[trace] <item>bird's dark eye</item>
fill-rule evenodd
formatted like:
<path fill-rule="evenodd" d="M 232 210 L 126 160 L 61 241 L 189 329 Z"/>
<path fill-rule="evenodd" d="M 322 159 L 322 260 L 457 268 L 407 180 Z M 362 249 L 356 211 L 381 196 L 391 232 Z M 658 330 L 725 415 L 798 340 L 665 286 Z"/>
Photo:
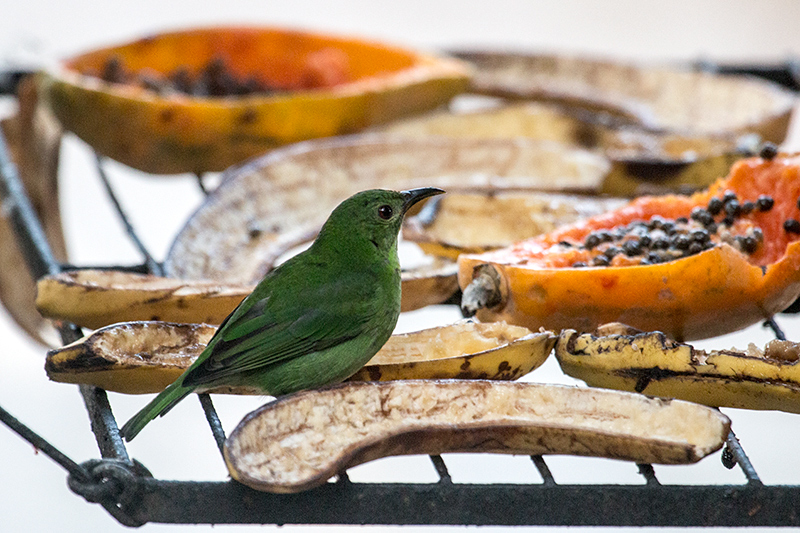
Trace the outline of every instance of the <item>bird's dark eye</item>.
<path fill-rule="evenodd" d="M 392 207 L 388 205 L 383 205 L 378 208 L 378 215 L 381 219 L 388 220 L 392 217 L 393 213 Z"/>

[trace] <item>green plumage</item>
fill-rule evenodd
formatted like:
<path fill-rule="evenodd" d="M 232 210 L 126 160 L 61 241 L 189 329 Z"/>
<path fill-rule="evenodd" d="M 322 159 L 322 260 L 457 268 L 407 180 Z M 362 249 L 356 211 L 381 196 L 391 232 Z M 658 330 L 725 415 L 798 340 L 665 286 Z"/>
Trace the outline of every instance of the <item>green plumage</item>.
<path fill-rule="evenodd" d="M 121 434 L 127 440 L 133 439 L 150 420 L 165 413 L 188 394 L 224 385 L 257 387 L 265 393 L 276 396 L 342 381 L 357 371 L 376 353 L 392 334 L 400 312 L 400 269 L 397 252 L 397 238 L 404 214 L 410 206 L 422 199 L 443 192 L 433 187 L 401 192 L 377 190 L 361 192 L 344 201 L 334 210 L 309 249 L 293 257 L 266 275 L 255 288 L 223 322 L 206 348 L 190 368 L 122 427 Z"/>

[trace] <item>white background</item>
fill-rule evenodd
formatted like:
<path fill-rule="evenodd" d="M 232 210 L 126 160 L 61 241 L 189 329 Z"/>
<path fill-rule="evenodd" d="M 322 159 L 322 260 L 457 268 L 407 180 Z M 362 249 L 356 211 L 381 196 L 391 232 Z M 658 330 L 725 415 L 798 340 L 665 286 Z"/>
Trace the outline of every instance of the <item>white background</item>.
<path fill-rule="evenodd" d="M 789 1 L 609 1 L 401 1 L 280 2 L 228 0 L 224 2 L 142 1 L 124 3 L 89 1 L 4 0 L 0 10 L 0 67 L 31 61 L 50 61 L 102 45 L 116 43 L 166 29 L 225 23 L 275 24 L 376 38 L 422 49 L 476 47 L 538 51 L 572 51 L 648 60 L 743 60 L 776 61 L 800 54 L 800 3 Z M 0 404 L 79 462 L 99 456 L 77 388 L 48 382 L 43 370 L 44 348 L 28 340 L 0 309 Z M 65 472 L 4 427 L 0 425 L 0 531 L 113 531 L 122 529 L 101 507 L 87 503 L 67 489 Z M 77 264 L 134 263 L 139 261 L 110 210 L 83 145 L 69 138 L 62 149 L 62 206 L 71 260 Z M 160 479 L 222 480 L 227 475 L 196 400 L 192 397 L 141 433 L 129 450 Z M 112 180 L 148 246 L 160 259 L 184 219 L 202 199 L 192 178 L 154 180 L 111 165 Z M 725 410 L 763 480 L 768 483 L 800 484 L 800 419 L 794 414 Z M 526 457 L 483 457 L 445 456 L 454 481 L 537 482 L 539 476 Z M 633 465 L 609 461 L 555 457 L 547 460 L 558 483 L 643 483 Z M 349 471 L 353 481 L 435 481 L 436 475 L 427 457 L 390 458 Z M 655 467 L 663 483 L 740 483 L 742 473 L 721 468 L 717 454 L 691 467 Z M 259 398 L 215 398 L 227 432 L 250 410 L 262 402 Z M 407 330 L 449 322 L 459 317 L 454 308 L 428 310 L 402 317 L 398 329 Z M 710 348 L 744 347 L 749 342 L 763 343 L 771 335 L 758 325 L 733 335 L 695 344 Z M 124 421 L 146 402 L 146 398 L 109 394 L 117 418 Z M 571 384 L 552 359 L 529 379 Z M 790 339 L 800 338 L 800 319 L 779 318 Z M 163 531 L 191 527 L 150 524 L 143 531 Z M 262 526 L 216 526 L 213 531 L 229 531 Z M 786 145 L 796 150 L 799 145 L 796 134 Z M 325 527 L 285 526 L 291 531 Z M 191 531 L 210 530 L 209 526 L 197 526 Z M 369 531 L 398 528 L 368 527 Z M 413 527 L 402 531 L 433 530 Z"/>

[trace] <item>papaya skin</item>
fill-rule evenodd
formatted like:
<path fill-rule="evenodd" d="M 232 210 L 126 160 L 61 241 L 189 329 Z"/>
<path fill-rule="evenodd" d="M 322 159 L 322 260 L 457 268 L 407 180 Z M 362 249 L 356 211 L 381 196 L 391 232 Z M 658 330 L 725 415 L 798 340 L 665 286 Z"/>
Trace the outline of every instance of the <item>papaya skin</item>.
<path fill-rule="evenodd" d="M 716 181 L 708 190 L 689 196 L 643 197 L 616 211 L 577 223 L 539 238 L 531 239 L 502 250 L 478 255 L 459 256 L 459 285 L 465 290 L 473 278 L 473 271 L 479 265 L 488 264 L 500 274 L 501 303 L 492 308 L 478 310 L 477 317 L 482 320 L 502 320 L 534 329 L 541 327 L 557 331 L 570 328 L 587 333 L 606 322 L 622 322 L 644 331 L 659 330 L 680 341 L 713 337 L 741 329 L 765 319 L 789 306 L 800 294 L 800 236 L 786 232 L 782 225 L 786 218 L 800 216 L 796 201 L 800 193 L 800 155 L 782 155 L 771 160 L 751 158 L 734 165 L 729 178 Z M 764 233 L 763 244 L 749 257 L 723 242 L 701 253 L 664 263 L 648 265 L 572 268 L 568 254 L 549 256 L 547 250 L 550 245 L 568 237 L 579 238 L 598 228 L 611 228 L 658 214 L 667 218 L 688 217 L 693 207 L 706 205 L 710 198 L 720 196 L 728 189 L 749 200 L 763 193 L 775 197 L 775 206 L 767 212 L 752 213 L 751 219 Z"/>
<path fill-rule="evenodd" d="M 220 27 L 161 34 L 119 46 L 93 51 L 63 62 L 61 68 L 41 72 L 37 79 L 51 109 L 64 126 L 101 153 L 134 168 L 156 174 L 219 171 L 278 146 L 308 139 L 355 132 L 368 126 L 437 107 L 466 89 L 472 70 L 463 62 L 362 40 L 274 28 Z M 96 75 L 111 56 L 117 58 L 131 71 L 146 69 L 164 74 L 181 66 L 193 73 L 214 58 L 223 59 L 232 72 L 243 77 L 252 75 L 284 91 L 239 97 L 197 97 L 177 93 L 163 96 L 135 85 L 104 82 Z M 333 80 L 326 80 L 323 72 L 309 72 L 316 54 L 332 49 L 348 59 L 346 72 Z"/>

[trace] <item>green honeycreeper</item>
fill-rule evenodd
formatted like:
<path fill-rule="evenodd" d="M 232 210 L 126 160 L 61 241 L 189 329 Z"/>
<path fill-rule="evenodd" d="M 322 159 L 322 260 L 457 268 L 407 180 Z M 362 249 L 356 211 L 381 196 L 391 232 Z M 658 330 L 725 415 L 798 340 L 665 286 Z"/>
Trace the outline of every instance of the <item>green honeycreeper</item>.
<path fill-rule="evenodd" d="M 196 361 L 176 380 L 127 422 L 120 431 L 125 440 L 131 441 L 150 420 L 165 413 L 190 393 L 223 385 L 256 387 L 266 394 L 277 396 L 343 381 L 367 363 L 393 333 L 400 312 L 401 282 L 397 246 L 398 235 L 404 215 L 410 207 L 422 199 L 445 192 L 437 188 L 419 188 L 407 191 L 371 190 L 360 192 L 342 202 L 331 214 L 310 248 L 288 260 L 267 274 L 256 287 L 223 322 Z"/>

